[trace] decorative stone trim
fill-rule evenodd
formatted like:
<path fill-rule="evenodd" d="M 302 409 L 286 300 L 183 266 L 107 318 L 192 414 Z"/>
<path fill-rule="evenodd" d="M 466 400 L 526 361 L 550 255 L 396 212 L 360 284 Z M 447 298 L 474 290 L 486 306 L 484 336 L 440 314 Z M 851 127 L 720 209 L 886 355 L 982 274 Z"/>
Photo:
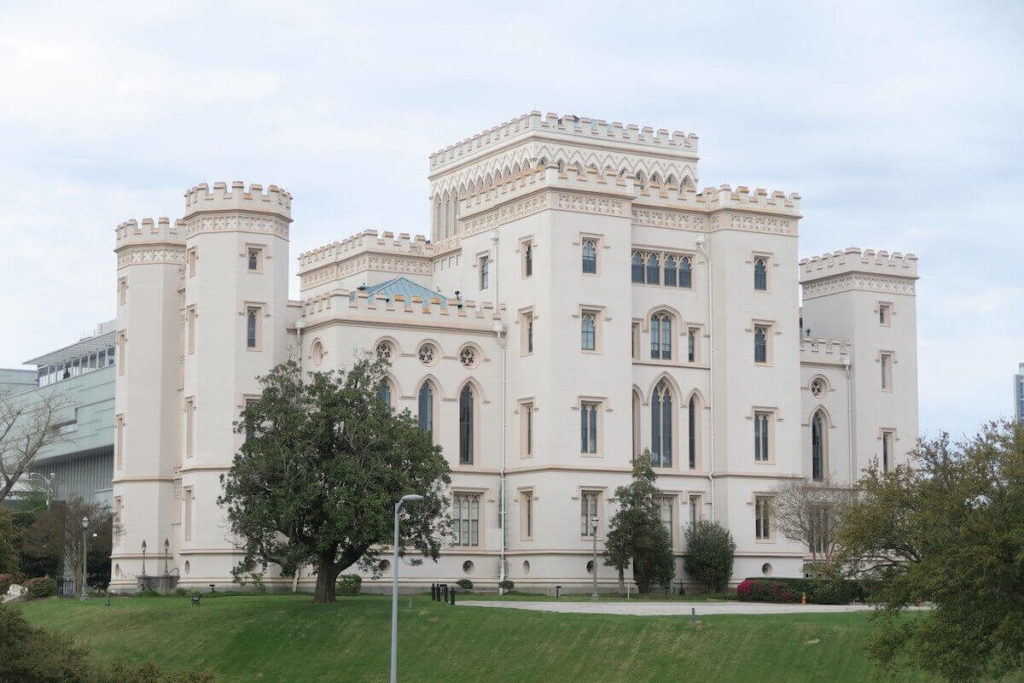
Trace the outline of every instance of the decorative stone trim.
<path fill-rule="evenodd" d="M 184 264 L 185 256 L 184 246 L 139 245 L 119 249 L 117 269 L 119 269 L 132 265 L 161 264 Z"/>
<path fill-rule="evenodd" d="M 916 295 L 915 281 L 911 279 L 895 278 L 880 276 L 873 276 L 862 274 L 850 274 L 844 276 L 816 281 L 803 284 L 803 299 L 809 299 L 845 291 L 856 290 L 895 294 Z"/>
<path fill-rule="evenodd" d="M 287 220 L 278 216 L 262 214 L 254 214 L 237 213 L 233 214 L 204 214 L 187 220 L 186 237 L 190 237 L 202 233 L 233 232 L 244 232 L 275 235 L 285 240 L 289 240 L 289 229 Z"/>

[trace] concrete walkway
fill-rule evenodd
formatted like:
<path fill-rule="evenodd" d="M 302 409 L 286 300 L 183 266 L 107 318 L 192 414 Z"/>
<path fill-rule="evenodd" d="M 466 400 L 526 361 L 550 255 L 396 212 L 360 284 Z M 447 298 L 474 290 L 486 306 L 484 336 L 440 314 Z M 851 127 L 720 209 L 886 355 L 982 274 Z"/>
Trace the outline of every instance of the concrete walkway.
<path fill-rule="evenodd" d="M 694 609 L 697 616 L 725 614 L 755 615 L 762 614 L 825 613 L 841 613 L 873 610 L 873 606 L 861 604 L 841 605 L 812 605 L 740 602 L 736 601 L 708 602 L 695 602 L 609 601 L 587 602 L 573 601 L 557 602 L 495 601 L 481 601 L 466 600 L 457 602 L 457 606 L 502 608 L 567 613 L 580 613 L 651 616 L 661 615 L 689 616 Z"/>

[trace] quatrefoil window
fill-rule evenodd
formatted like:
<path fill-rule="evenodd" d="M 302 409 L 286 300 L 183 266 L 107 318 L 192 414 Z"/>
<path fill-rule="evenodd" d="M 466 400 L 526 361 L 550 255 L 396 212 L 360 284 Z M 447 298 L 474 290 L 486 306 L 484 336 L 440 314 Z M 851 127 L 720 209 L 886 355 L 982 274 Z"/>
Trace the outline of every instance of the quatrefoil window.
<path fill-rule="evenodd" d="M 437 351 L 433 344 L 425 343 L 419 347 L 418 353 L 418 357 L 421 362 L 426 365 L 432 365 L 435 361 L 437 355 Z"/>
<path fill-rule="evenodd" d="M 810 385 L 811 392 L 814 397 L 819 398 L 823 396 L 827 388 L 825 381 L 821 378 L 815 378 Z"/>
<path fill-rule="evenodd" d="M 391 364 L 394 353 L 393 345 L 387 341 L 381 341 L 376 348 L 376 354 L 377 358 L 385 361 Z"/>
<path fill-rule="evenodd" d="M 465 347 L 460 353 L 460 363 L 467 368 L 475 367 L 476 363 L 476 352 L 474 348 L 470 347 Z"/>

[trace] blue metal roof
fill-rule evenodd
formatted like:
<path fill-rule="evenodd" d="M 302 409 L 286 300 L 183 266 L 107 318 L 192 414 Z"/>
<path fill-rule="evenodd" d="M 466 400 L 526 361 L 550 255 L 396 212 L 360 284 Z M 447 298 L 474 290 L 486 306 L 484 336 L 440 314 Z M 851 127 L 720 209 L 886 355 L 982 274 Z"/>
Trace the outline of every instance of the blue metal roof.
<path fill-rule="evenodd" d="M 447 296 L 429 289 L 403 276 L 400 276 L 384 282 L 359 288 L 359 291 L 364 291 L 371 297 L 383 298 L 387 301 L 392 301 L 396 295 L 402 295 L 407 302 L 414 296 L 421 297 L 426 304 L 433 298 L 439 298 L 443 308 L 447 307 Z M 358 292 L 354 291 L 349 294 L 351 300 L 355 300 Z"/>

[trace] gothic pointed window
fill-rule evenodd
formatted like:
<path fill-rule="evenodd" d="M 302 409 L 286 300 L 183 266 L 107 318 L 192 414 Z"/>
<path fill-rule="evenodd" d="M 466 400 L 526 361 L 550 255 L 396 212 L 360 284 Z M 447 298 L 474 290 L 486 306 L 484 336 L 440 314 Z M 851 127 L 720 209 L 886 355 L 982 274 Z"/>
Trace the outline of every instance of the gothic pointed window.
<path fill-rule="evenodd" d="M 591 313 L 584 313 L 581 318 L 581 349 L 585 351 L 594 351 L 596 348 L 596 327 L 595 314 Z"/>
<path fill-rule="evenodd" d="M 766 260 L 762 257 L 757 257 L 754 261 L 754 289 L 760 291 L 767 291 L 767 275 Z"/>
<path fill-rule="evenodd" d="M 642 253 L 633 251 L 631 263 L 631 275 L 633 283 L 644 283 L 644 258 Z"/>
<path fill-rule="evenodd" d="M 432 386 L 430 382 L 424 382 L 420 389 L 418 396 L 418 422 L 420 429 L 431 433 L 433 426 L 434 402 L 434 394 Z"/>
<path fill-rule="evenodd" d="M 651 447 L 653 466 L 658 467 L 671 467 L 672 461 L 672 398 L 670 386 L 666 380 L 662 379 L 655 388 L 651 402 L 651 417 L 652 421 L 651 432 Z"/>
<path fill-rule="evenodd" d="M 389 406 L 392 406 L 392 395 L 390 383 L 387 379 L 383 379 L 379 384 L 377 390 L 377 397 L 383 402 Z"/>
<path fill-rule="evenodd" d="M 664 284 L 667 286 L 675 286 L 677 281 L 676 258 L 670 255 L 665 258 L 664 273 Z"/>
<path fill-rule="evenodd" d="M 646 276 L 645 280 L 647 284 L 660 284 L 659 264 L 657 255 L 653 254 L 649 254 L 647 257 L 646 266 Z"/>
<path fill-rule="evenodd" d="M 697 432 L 698 428 L 698 408 L 696 395 L 692 395 L 689 401 L 688 408 L 688 465 L 690 469 L 696 469 L 698 436 Z"/>
<path fill-rule="evenodd" d="M 257 348 L 257 336 L 258 314 L 258 309 L 254 308 L 248 308 L 246 318 L 247 324 L 246 328 L 247 332 L 247 348 L 252 349 Z"/>
<path fill-rule="evenodd" d="M 583 241 L 582 250 L 582 272 L 585 274 L 596 274 L 597 270 L 597 252 L 594 240 L 588 239 Z"/>
<path fill-rule="evenodd" d="M 683 257 L 679 259 L 678 276 L 678 286 L 684 288 L 692 288 L 692 270 L 691 259 L 688 257 Z"/>
<path fill-rule="evenodd" d="M 756 326 L 754 332 L 754 363 L 763 364 L 767 362 L 767 331 L 765 327 L 761 326 Z"/>
<path fill-rule="evenodd" d="M 824 473 L 824 432 L 824 420 L 822 412 L 818 411 L 814 416 L 812 420 L 811 430 L 812 448 L 812 479 L 815 481 L 822 481 Z"/>
<path fill-rule="evenodd" d="M 465 465 L 473 465 L 474 457 L 474 397 L 471 385 L 467 384 L 460 393 L 459 404 L 459 463 Z"/>
<path fill-rule="evenodd" d="M 658 360 L 671 360 L 672 356 L 672 322 L 671 317 L 666 313 L 660 312 L 652 315 L 650 328 L 651 342 L 651 358 Z"/>

